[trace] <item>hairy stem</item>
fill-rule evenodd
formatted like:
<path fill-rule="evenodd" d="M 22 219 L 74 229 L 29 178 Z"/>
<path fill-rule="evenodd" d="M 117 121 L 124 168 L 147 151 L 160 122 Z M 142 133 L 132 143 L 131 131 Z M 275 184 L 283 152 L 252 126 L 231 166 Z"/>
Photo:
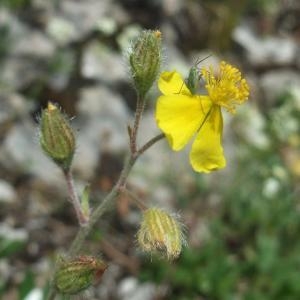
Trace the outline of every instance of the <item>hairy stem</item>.
<path fill-rule="evenodd" d="M 108 208 L 111 203 L 118 195 L 121 187 L 125 184 L 130 171 L 132 168 L 137 158 L 136 156 L 131 155 L 126 159 L 124 167 L 117 182 L 114 186 L 110 192 L 103 200 L 93 211 L 90 217 L 89 223 L 84 227 L 80 228 L 80 229 L 73 242 L 68 252 L 69 256 L 73 256 L 78 254 L 82 247 L 87 236 L 90 234 L 96 223 Z"/>
<path fill-rule="evenodd" d="M 137 104 L 135 115 L 134 122 L 130 137 L 130 149 L 133 154 L 137 151 L 137 147 L 136 143 L 137 139 L 137 135 L 140 122 L 145 106 L 145 100 L 138 97 Z"/>
<path fill-rule="evenodd" d="M 81 206 L 79 198 L 77 193 L 75 189 L 73 177 L 71 170 L 70 169 L 66 171 L 65 170 L 64 174 L 67 184 L 68 187 L 69 199 L 73 206 L 75 210 L 78 221 L 80 225 L 80 226 L 84 226 L 88 223 L 88 219 L 83 212 Z"/>
<path fill-rule="evenodd" d="M 157 142 L 165 137 L 164 133 L 160 134 L 154 137 L 144 144 L 137 152 L 139 156 L 142 154 L 153 145 Z"/>

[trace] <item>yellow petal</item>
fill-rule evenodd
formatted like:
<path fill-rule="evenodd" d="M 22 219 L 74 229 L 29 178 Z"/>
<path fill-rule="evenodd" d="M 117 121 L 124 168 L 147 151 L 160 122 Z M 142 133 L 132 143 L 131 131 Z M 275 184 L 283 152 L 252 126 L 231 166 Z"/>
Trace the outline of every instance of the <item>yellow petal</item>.
<path fill-rule="evenodd" d="M 191 93 L 187 87 L 184 81 L 179 73 L 175 71 L 171 71 L 173 72 L 162 72 L 158 81 L 158 86 L 161 92 L 165 95 L 171 95 L 178 94 L 191 95 Z"/>
<path fill-rule="evenodd" d="M 223 124 L 222 116 L 221 111 L 219 106 L 214 105 L 207 119 L 201 128 L 192 146 L 192 149 L 190 155 L 190 161 L 192 166 L 195 171 L 200 172 L 208 173 L 215 170 L 220 169 L 225 167 L 226 163 L 223 153 L 223 149 L 221 144 Z"/>
<path fill-rule="evenodd" d="M 197 132 L 212 104 L 208 97 L 177 95 L 171 95 L 167 96 L 161 96 L 158 98 L 155 115 L 158 126 L 165 134 L 170 145 L 173 150 L 177 151 L 183 148 L 188 142 L 191 137 Z"/>

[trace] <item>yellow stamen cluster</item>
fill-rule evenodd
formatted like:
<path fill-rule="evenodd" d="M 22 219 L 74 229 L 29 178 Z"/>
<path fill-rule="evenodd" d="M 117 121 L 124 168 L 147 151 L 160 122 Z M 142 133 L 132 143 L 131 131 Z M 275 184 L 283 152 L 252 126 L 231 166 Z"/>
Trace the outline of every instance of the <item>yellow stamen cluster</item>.
<path fill-rule="evenodd" d="M 245 79 L 241 75 L 240 71 L 236 68 L 222 61 L 220 65 L 220 70 L 218 76 L 214 76 L 212 67 L 208 68 L 202 68 L 201 72 L 206 82 L 206 88 L 210 99 L 214 104 L 222 106 L 229 112 L 234 113 L 235 111 L 235 107 L 237 104 L 241 104 L 246 101 L 249 95 L 249 87 Z"/>

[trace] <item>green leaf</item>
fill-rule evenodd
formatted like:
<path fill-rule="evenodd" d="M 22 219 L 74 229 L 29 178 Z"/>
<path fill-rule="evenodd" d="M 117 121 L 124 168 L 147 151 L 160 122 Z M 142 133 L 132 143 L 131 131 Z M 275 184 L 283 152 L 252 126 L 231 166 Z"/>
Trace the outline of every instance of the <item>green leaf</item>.
<path fill-rule="evenodd" d="M 24 299 L 35 286 L 35 282 L 33 273 L 29 270 L 30 271 L 27 271 L 24 278 L 19 287 L 19 291 L 18 289 L 19 295 L 19 299 Z"/>
<path fill-rule="evenodd" d="M 0 258 L 5 257 L 7 257 L 13 254 L 18 252 L 24 248 L 25 244 L 25 242 L 24 241 L 10 240 L 3 238 L 0 237 Z"/>

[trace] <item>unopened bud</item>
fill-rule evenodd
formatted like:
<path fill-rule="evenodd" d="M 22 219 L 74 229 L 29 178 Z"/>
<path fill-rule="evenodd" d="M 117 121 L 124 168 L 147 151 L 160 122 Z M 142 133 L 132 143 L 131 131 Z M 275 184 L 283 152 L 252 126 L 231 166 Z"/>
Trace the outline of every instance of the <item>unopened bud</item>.
<path fill-rule="evenodd" d="M 139 96 L 144 97 L 153 84 L 158 74 L 160 68 L 161 60 L 161 31 L 157 31 L 147 30 L 142 32 L 133 45 L 130 51 L 129 55 L 129 59 L 131 72 L 134 82 L 135 87 Z"/>
<path fill-rule="evenodd" d="M 182 250 L 182 246 L 185 242 L 181 224 L 177 220 L 175 217 L 167 213 L 160 209 L 156 208 L 150 208 L 144 212 L 143 217 L 142 223 L 137 235 L 138 242 L 140 246 L 144 251 L 151 252 L 164 252 L 169 259 L 173 259 L 178 257 Z"/>
<path fill-rule="evenodd" d="M 42 114 L 40 122 L 40 144 L 45 153 L 57 164 L 65 170 L 69 169 L 71 165 L 76 146 L 75 143 L 75 137 L 72 128 L 67 119 L 59 109 L 53 104 L 49 102 L 48 107 L 42 111 Z"/>
<path fill-rule="evenodd" d="M 88 288 L 92 284 L 95 279 L 99 279 L 107 268 L 107 265 L 103 261 L 92 256 L 80 256 L 70 261 L 62 261 L 55 274 L 54 279 L 55 285 L 58 291 L 63 294 L 72 295 L 76 294 Z"/>

